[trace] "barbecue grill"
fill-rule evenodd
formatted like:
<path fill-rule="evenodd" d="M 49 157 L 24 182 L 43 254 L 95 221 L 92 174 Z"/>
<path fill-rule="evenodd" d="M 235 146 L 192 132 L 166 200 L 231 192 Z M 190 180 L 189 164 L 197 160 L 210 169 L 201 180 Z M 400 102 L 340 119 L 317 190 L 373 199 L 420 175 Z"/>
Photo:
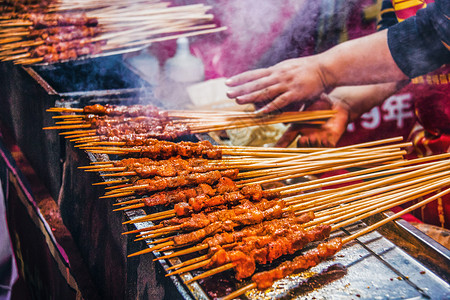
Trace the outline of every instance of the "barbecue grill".
<path fill-rule="evenodd" d="M 189 285 L 182 283 L 195 276 L 195 272 L 164 278 L 167 267 L 179 263 L 177 258 L 153 264 L 150 255 L 127 259 L 126 256 L 139 250 L 139 244 L 133 242 L 131 237 L 125 238 L 119 234 L 123 231 L 122 214 L 112 212 L 113 208 L 110 201 L 98 198 L 104 190 L 90 185 L 101 180 L 97 174 L 88 175 L 76 167 L 107 158 L 101 155 L 85 154 L 68 143 L 64 145 L 55 131 L 41 131 L 41 126 L 52 124 L 49 114 L 42 111 L 51 106 L 81 107 L 87 104 L 97 103 L 132 104 L 139 103 L 142 91 L 151 95 L 151 87 L 129 72 L 130 82 L 120 76 L 127 72 L 118 58 L 100 62 L 111 70 L 119 68 L 121 72 L 100 72 L 98 78 L 103 79 L 90 85 L 72 74 L 90 74 L 96 68 L 78 62 L 70 66 L 62 64 L 27 68 L 14 68 L 12 77 L 32 82 L 30 90 L 14 96 L 19 98 L 19 112 L 25 116 L 18 125 L 14 119 L 4 121 L 27 132 L 20 133 L 27 139 L 20 141 L 28 155 L 35 158 L 33 164 L 41 165 L 41 172 L 60 172 L 63 182 L 55 186 L 49 184 L 57 196 L 62 184 L 62 192 L 59 196 L 59 202 L 64 221 L 78 244 L 101 294 L 106 297 L 123 296 L 140 298 L 149 293 L 156 299 L 163 296 L 162 285 L 171 298 L 190 299 L 209 299 L 226 294 L 246 284 L 235 281 L 229 271 Z M 253 293 L 246 296 L 250 299 L 260 299 L 278 297 L 282 299 L 295 298 L 317 299 L 332 296 L 344 298 L 413 298 L 418 297 L 436 299 L 448 297 L 449 288 L 449 251 L 404 222 L 399 221 L 385 226 L 379 233 L 375 232 L 361 238 L 360 242 L 348 244 L 331 260 L 326 261 L 307 272 L 279 281 L 276 290 L 263 293 Z M 143 209 L 126 212 L 127 218 L 132 219 L 146 215 Z M 183 140 L 196 140 L 207 139 L 208 135 L 197 135 L 183 138 Z M 46 149 L 36 149 L 43 138 L 51 142 Z M 128 230 L 139 229 L 150 224 L 139 223 L 129 226 Z M 54 157 L 56 171 L 49 171 L 50 161 Z M 365 224 L 361 223 L 345 229 L 351 232 Z M 39 107 L 29 111 L 30 99 L 42 99 L 30 103 Z M 40 133 L 30 135 L 30 128 L 35 128 Z M 62 170 L 61 158 L 66 161 Z M 157 100 L 153 99 L 153 103 L 161 107 Z M 11 110 L 15 111 L 17 107 L 7 106 Z M 278 259 L 274 264 L 283 261 Z M 30 119 L 34 123 L 26 123 Z"/>
<path fill-rule="evenodd" d="M 152 87 L 123 64 L 121 55 L 117 55 L 88 60 L 82 60 L 66 63 L 28 67 L 19 67 L 9 63 L 0 64 L 1 83 L 0 90 L 2 96 L 0 104 L 4 113 L 1 116 L 3 123 L 14 133 L 14 137 L 38 174 L 44 180 L 54 199 L 58 199 L 62 173 L 62 163 L 65 159 L 64 148 L 64 141 L 59 137 L 57 132 L 49 131 L 43 131 L 42 128 L 54 123 L 50 115 L 44 111 L 50 107 L 59 106 L 67 106 L 80 107 L 90 103 L 135 104 L 143 100 L 159 104 L 153 95 Z"/>
<path fill-rule="evenodd" d="M 333 259 L 326 261 L 306 272 L 291 276 L 277 282 L 276 288 L 268 291 L 247 294 L 247 299 L 358 299 L 443 299 L 449 296 L 450 254 L 449 250 L 445 248 L 404 221 L 390 222 L 378 230 L 362 237 L 356 242 L 345 246 Z M 239 282 L 235 280 L 232 272 L 226 272 L 186 285 L 183 282 L 200 273 L 195 271 L 190 273 L 185 273 L 180 276 L 171 276 L 171 286 L 175 286 L 177 290 L 176 296 L 185 299 L 211 299 L 225 295 L 247 284 L 249 281 Z M 384 213 L 345 228 L 334 235 L 345 236 L 386 217 Z M 131 220 L 147 215 L 145 211 L 140 209 L 125 212 L 126 217 Z M 159 263 L 164 270 L 181 262 L 179 258 L 172 258 Z M 131 225 L 126 230 L 140 229 L 153 225 L 150 221 Z M 94 162 L 108 160 L 106 155 L 88 154 L 90 161 Z M 145 260 L 150 261 L 153 257 L 149 254 L 136 258 L 130 258 L 129 260 L 139 259 L 141 265 Z M 271 266 L 277 265 L 291 256 L 274 262 Z M 132 245 L 128 250 L 128 254 L 136 251 Z M 182 256 L 182 262 L 193 256 Z M 164 253 L 155 253 L 158 258 Z M 152 208 L 151 213 L 159 211 Z"/>

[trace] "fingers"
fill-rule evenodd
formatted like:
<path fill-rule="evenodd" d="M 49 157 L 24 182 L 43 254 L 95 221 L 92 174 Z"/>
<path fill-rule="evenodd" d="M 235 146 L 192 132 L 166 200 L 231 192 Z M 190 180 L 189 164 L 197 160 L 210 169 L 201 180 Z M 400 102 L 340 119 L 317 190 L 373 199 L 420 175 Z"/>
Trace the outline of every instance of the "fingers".
<path fill-rule="evenodd" d="M 309 129 L 311 130 L 306 129 L 301 132 L 302 136 L 297 140 L 297 147 L 335 147 L 341 135 L 337 133 L 330 131 L 326 128 L 321 128 L 319 129 Z"/>
<path fill-rule="evenodd" d="M 258 90 L 248 94 L 241 95 L 236 97 L 236 102 L 239 104 L 255 103 L 263 101 L 271 100 L 275 98 L 284 92 L 280 85 L 273 85 L 275 86 L 270 86 L 265 88 L 261 90 Z"/>
<path fill-rule="evenodd" d="M 313 134 L 314 135 L 303 136 L 298 139 L 297 143 L 297 147 L 322 147 L 321 141 L 317 139 L 317 137 Z"/>
<path fill-rule="evenodd" d="M 269 76 L 271 73 L 269 69 L 258 69 L 256 70 L 248 71 L 229 78 L 225 81 L 225 84 L 230 87 L 232 87 L 244 84 L 251 81 L 257 80 L 261 78 Z"/>
<path fill-rule="evenodd" d="M 295 100 L 293 93 L 289 91 L 282 94 L 277 97 L 271 102 L 257 111 L 257 113 L 262 114 L 264 114 L 280 110 Z"/>
<path fill-rule="evenodd" d="M 281 137 L 277 142 L 275 145 L 275 147 L 287 147 L 296 139 L 300 132 L 301 128 L 298 124 L 291 124 Z"/>
<path fill-rule="evenodd" d="M 268 77 L 263 77 L 263 78 L 232 88 L 227 92 L 227 97 L 232 98 L 245 99 L 245 103 L 261 101 L 262 100 L 256 100 L 264 97 L 268 100 L 268 97 L 273 97 L 277 96 L 276 92 L 277 88 L 276 84 L 278 80 L 276 78 Z"/>

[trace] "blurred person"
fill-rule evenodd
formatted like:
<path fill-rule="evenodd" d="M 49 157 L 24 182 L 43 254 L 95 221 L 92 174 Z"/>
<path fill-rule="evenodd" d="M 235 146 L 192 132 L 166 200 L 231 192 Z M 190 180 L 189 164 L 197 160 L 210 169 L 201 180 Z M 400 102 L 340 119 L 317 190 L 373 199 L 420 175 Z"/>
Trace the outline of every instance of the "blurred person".
<path fill-rule="evenodd" d="M 7 300 L 11 299 L 12 288 L 14 284 L 18 278 L 18 272 L 9 233 L 6 217 L 6 211 L 5 200 L 1 182 L 0 180 L 0 300 Z"/>
<path fill-rule="evenodd" d="M 293 123 L 276 145 L 283 147 L 288 146 L 300 134 L 298 146 L 321 146 L 332 147 L 361 142 L 361 138 L 368 140 L 387 138 L 397 134 L 386 126 L 370 131 L 355 127 L 355 123 L 364 124 L 364 118 L 392 119 L 398 123 L 405 120 L 394 117 L 395 112 L 401 118 L 407 116 L 409 123 L 402 135 L 410 131 L 414 123 L 414 112 L 405 101 L 410 97 L 415 104 L 415 114 L 425 129 L 417 127 L 411 138 L 414 142 L 414 149 L 410 152 L 410 157 L 450 152 L 450 134 L 449 67 L 441 65 L 449 62 L 450 16 L 450 1 L 438 0 L 434 3 L 411 1 L 396 2 L 384 0 L 382 10 L 382 16 L 379 26 L 380 32 L 363 38 L 341 44 L 321 54 L 309 57 L 288 60 L 269 68 L 250 71 L 230 78 L 228 82 L 230 88 L 229 97 L 236 98 L 238 103 L 264 103 L 260 112 L 265 113 L 279 109 L 292 108 L 292 104 L 313 100 L 307 109 L 312 110 L 332 108 L 338 113 L 320 128 L 306 128 Z M 427 223 L 448 227 L 450 222 L 450 201 L 447 197 L 434 202 L 422 209 L 418 216 Z M 394 95 L 402 88 L 403 95 L 413 95 L 404 97 Z M 386 115 L 380 116 L 381 107 L 386 109 Z"/>
<path fill-rule="evenodd" d="M 249 71 L 229 78 L 226 83 L 230 88 L 228 96 L 235 99 L 239 104 L 254 103 L 270 101 L 258 111 L 264 114 L 281 109 L 293 102 L 301 102 L 318 97 L 322 92 L 328 92 L 335 87 L 342 86 L 384 83 L 401 81 L 425 74 L 438 68 L 450 61 L 450 1 L 439 0 L 418 11 L 416 16 L 410 18 L 389 28 L 367 36 L 342 43 L 320 54 L 287 60 L 268 68 Z"/>
<path fill-rule="evenodd" d="M 327 109 L 334 108 L 337 112 L 336 116 L 320 128 L 302 128 L 293 123 L 277 145 L 281 147 L 287 146 L 300 134 L 298 146 L 342 146 L 395 136 L 410 137 L 412 128 L 421 128 L 415 125 L 417 120 L 415 113 L 427 129 L 426 134 L 415 134 L 416 137 L 432 137 L 433 142 L 427 144 L 436 144 L 436 136 L 449 131 L 450 123 L 448 119 L 449 108 L 449 82 L 450 66 L 443 66 L 434 72 L 414 78 L 411 83 L 402 89 L 409 81 L 397 82 L 367 86 L 343 87 L 336 88 L 328 95 L 320 96 L 326 103 L 314 105 L 308 109 Z M 414 1 L 404 1 L 400 4 L 396 4 L 389 0 L 385 0 L 382 5 L 381 18 L 378 26 L 381 31 L 414 15 L 419 9 L 424 7 L 428 4 Z M 439 150 L 433 147 L 434 151 L 423 149 L 419 150 L 423 155 L 439 152 L 446 152 L 447 148 Z M 434 105 L 427 105 L 431 100 Z"/>

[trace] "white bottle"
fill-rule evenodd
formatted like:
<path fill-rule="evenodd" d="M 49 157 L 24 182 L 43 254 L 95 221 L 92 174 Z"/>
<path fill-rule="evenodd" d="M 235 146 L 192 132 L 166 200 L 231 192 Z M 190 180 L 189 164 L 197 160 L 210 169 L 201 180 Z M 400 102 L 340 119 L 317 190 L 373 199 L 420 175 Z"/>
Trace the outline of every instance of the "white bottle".
<path fill-rule="evenodd" d="M 192 102 L 186 89 L 193 84 L 200 82 L 204 80 L 204 66 L 201 60 L 190 53 L 189 42 L 187 38 L 179 38 L 177 41 L 177 47 L 175 55 L 172 58 L 168 59 L 164 65 L 164 75 L 163 84 L 158 91 L 157 95 L 164 103 L 168 109 L 185 109 L 192 105 Z"/>
<path fill-rule="evenodd" d="M 165 76 L 169 79 L 176 82 L 185 84 L 189 83 L 193 83 L 200 82 L 204 80 L 204 66 L 202 61 L 198 58 L 191 54 L 189 46 L 188 38 L 185 37 L 177 39 L 177 47 L 175 55 L 171 58 L 166 61 L 164 68 Z"/>
<path fill-rule="evenodd" d="M 160 68 L 158 59 L 156 58 L 150 53 L 149 48 L 143 50 L 136 56 L 131 57 L 127 59 L 128 63 L 132 66 L 139 71 L 144 80 L 148 81 L 152 86 L 156 86 L 159 84 L 160 74 Z"/>

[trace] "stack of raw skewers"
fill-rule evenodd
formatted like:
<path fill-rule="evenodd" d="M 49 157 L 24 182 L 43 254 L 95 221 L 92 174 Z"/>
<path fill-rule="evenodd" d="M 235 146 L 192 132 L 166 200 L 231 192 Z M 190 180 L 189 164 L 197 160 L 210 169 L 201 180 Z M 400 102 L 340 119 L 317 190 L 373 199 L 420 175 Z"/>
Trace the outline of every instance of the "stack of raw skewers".
<path fill-rule="evenodd" d="M 223 31 L 226 27 L 219 27 L 215 24 L 213 15 L 207 13 L 211 8 L 202 4 L 197 4 L 181 6 L 170 6 L 170 3 L 150 0 L 129 0 L 124 2 L 120 1 L 97 2 L 83 1 L 71 4 L 56 2 L 46 8 L 34 5 L 20 5 L 12 6 L 11 12 L 3 12 L 0 22 L 0 58 L 4 61 L 13 61 L 18 64 L 51 63 L 93 56 L 102 53 L 102 55 L 112 55 L 120 52 L 135 51 L 156 42 Z"/>
<path fill-rule="evenodd" d="M 338 148 L 298 148 L 294 149 L 220 146 L 214 146 L 207 142 L 171 142 L 154 139 L 118 136 L 116 140 L 100 140 L 95 132 L 93 136 L 71 137 L 79 140 L 78 147 L 90 152 L 119 155 L 119 160 L 96 162 L 80 168 L 90 172 L 99 172 L 104 177 L 113 180 L 94 184 L 109 185 L 103 198 L 116 198 L 117 211 L 145 208 L 148 214 L 125 222 L 127 224 L 140 224 L 139 228 L 123 234 L 137 234 L 136 241 L 145 241 L 151 246 L 130 256 L 140 255 L 151 252 L 164 253 L 157 259 L 171 259 L 200 252 L 198 256 L 169 267 L 170 275 L 179 275 L 188 284 L 231 269 L 236 279 L 249 284 L 223 299 L 231 299 L 253 288 L 267 289 L 277 280 L 309 268 L 334 255 L 347 243 L 410 211 L 437 199 L 450 191 L 450 153 L 405 161 L 403 148 L 410 145 L 396 138 Z M 419 198 L 425 199 L 410 208 L 349 236 L 329 239 L 330 235 L 336 235 L 340 228 Z M 120 108 L 116 107 L 96 107 L 97 115 L 124 115 L 136 117 L 146 109 L 149 116 L 149 107 Z M 273 188 L 273 184 L 286 180 L 343 169 L 354 171 L 338 175 Z M 83 126 L 87 118 L 79 113 L 93 113 L 93 106 L 76 111 L 52 109 L 52 111 L 78 113 L 72 117 L 60 116 L 67 121 L 76 120 Z M 298 255 L 303 249 L 307 250 L 292 260 L 276 264 L 273 269 L 261 272 L 261 267 L 290 255 Z M 149 208 L 157 206 L 168 208 L 156 213 Z M 168 116 L 178 116 L 179 112 L 163 112 Z"/>

